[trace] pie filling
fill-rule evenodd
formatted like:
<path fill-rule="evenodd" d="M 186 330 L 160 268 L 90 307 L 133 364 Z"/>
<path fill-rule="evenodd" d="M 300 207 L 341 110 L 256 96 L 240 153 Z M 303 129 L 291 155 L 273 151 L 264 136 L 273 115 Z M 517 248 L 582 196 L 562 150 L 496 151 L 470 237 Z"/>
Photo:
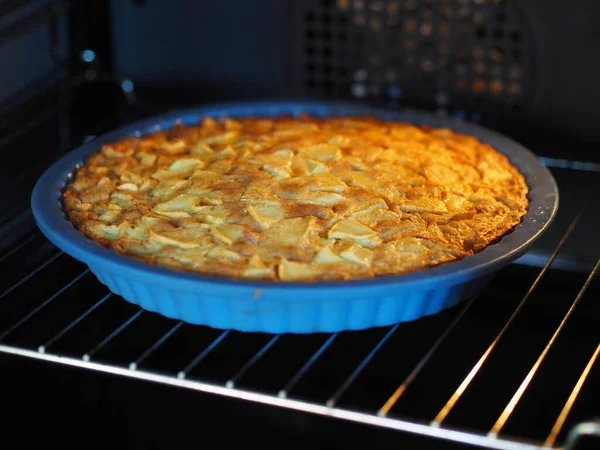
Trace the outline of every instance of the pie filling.
<path fill-rule="evenodd" d="M 475 138 L 451 131 L 365 117 L 337 117 L 321 119 L 305 116 L 298 117 L 218 119 L 205 118 L 196 126 L 176 125 L 173 129 L 137 138 L 124 138 L 91 155 L 67 185 L 63 195 L 65 212 L 75 227 L 91 239 L 122 254 L 175 269 L 228 277 L 288 281 L 367 278 L 414 271 L 461 259 L 485 248 L 512 230 L 526 213 L 528 204 L 526 180 L 504 156 Z"/>

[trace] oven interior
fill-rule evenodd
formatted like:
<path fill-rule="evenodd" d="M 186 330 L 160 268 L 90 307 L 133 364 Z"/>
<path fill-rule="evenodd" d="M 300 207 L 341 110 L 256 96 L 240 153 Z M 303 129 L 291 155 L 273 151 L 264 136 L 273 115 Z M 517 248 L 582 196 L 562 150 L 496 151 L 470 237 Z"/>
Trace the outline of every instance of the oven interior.
<path fill-rule="evenodd" d="M 166 448 L 210 438 L 229 444 L 239 439 L 273 445 L 365 448 L 394 444 L 414 448 L 461 448 L 466 445 L 495 449 L 596 448 L 600 445 L 598 294 L 600 178 L 599 133 L 595 118 L 599 97 L 600 4 L 587 0 L 568 6 L 557 0 L 333 0 L 225 2 L 5 0 L 0 3 L 0 193 L 0 392 L 11 418 L 0 434 L 1 440 L 16 436 L 25 444 L 39 442 L 85 447 Z M 178 108 L 221 101 L 285 98 L 345 99 L 394 109 L 416 108 L 475 122 L 499 131 L 526 145 L 550 168 L 560 188 L 560 208 L 552 226 L 525 256 L 499 273 L 489 286 L 475 297 L 441 313 L 397 326 L 336 334 L 292 335 L 247 334 L 189 325 L 143 311 L 108 292 L 85 267 L 50 244 L 36 228 L 28 205 L 32 187 L 43 171 L 62 154 L 117 126 Z M 19 424 L 36 426 L 36 432 L 22 434 Z"/>

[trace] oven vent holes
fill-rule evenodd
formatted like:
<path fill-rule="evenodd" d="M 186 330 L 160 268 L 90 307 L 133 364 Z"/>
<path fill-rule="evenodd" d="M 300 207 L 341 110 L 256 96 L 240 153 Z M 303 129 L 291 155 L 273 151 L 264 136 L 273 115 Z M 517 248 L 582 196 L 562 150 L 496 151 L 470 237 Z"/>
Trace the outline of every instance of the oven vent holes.
<path fill-rule="evenodd" d="M 473 121 L 490 120 L 519 114 L 531 94 L 532 50 L 525 22 L 513 0 L 322 0 L 303 12 L 303 86 L 306 94 L 313 96 L 365 99 L 372 103 L 383 103 L 391 106 L 406 105 L 448 112 Z"/>

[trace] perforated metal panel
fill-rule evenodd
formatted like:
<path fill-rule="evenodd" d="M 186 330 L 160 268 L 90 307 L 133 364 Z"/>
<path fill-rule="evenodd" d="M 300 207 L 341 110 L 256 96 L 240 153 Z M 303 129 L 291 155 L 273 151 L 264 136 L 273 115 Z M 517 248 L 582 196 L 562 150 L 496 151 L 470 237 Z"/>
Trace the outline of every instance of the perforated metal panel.
<path fill-rule="evenodd" d="M 303 86 L 305 94 L 317 96 L 346 96 L 394 105 L 405 104 L 424 108 L 447 110 L 457 115 L 475 121 L 518 115 L 533 94 L 532 78 L 534 50 L 525 21 L 514 1 L 504 0 L 322 0 L 306 5 L 303 12 Z"/>

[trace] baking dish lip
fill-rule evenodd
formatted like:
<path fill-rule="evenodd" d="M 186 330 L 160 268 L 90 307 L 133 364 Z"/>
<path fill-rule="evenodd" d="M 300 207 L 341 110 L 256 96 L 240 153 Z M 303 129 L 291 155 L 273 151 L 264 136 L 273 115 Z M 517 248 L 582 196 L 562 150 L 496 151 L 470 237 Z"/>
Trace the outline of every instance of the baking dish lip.
<path fill-rule="evenodd" d="M 531 151 L 507 137 L 486 128 L 457 119 L 409 109 L 401 110 L 387 110 L 358 103 L 314 100 L 273 100 L 267 101 L 243 101 L 211 104 L 180 110 L 138 121 L 113 130 L 67 153 L 47 169 L 34 186 L 31 198 L 31 206 L 36 223 L 46 237 L 61 250 L 93 268 L 98 265 L 116 272 L 125 271 L 138 280 L 163 285 L 176 282 L 178 290 L 195 291 L 209 284 L 231 292 L 253 289 L 275 293 L 290 289 L 311 290 L 335 290 L 338 294 L 388 285 L 410 289 L 424 287 L 433 288 L 437 283 L 457 284 L 489 274 L 521 256 L 548 227 L 556 215 L 559 197 L 557 185 L 550 172 Z M 473 255 L 433 267 L 403 274 L 379 276 L 374 278 L 337 281 L 283 282 L 229 278 L 182 271 L 148 263 L 104 247 L 78 231 L 68 219 L 62 208 L 62 191 L 75 170 L 84 163 L 85 158 L 103 145 L 127 136 L 135 137 L 170 128 L 178 123 L 194 124 L 206 116 L 224 117 L 295 115 L 305 113 L 319 117 L 353 115 L 372 115 L 383 120 L 396 120 L 437 127 L 446 127 L 458 132 L 474 136 L 507 156 L 525 177 L 529 190 L 528 197 L 529 203 L 527 212 L 515 229 L 496 243 Z"/>

